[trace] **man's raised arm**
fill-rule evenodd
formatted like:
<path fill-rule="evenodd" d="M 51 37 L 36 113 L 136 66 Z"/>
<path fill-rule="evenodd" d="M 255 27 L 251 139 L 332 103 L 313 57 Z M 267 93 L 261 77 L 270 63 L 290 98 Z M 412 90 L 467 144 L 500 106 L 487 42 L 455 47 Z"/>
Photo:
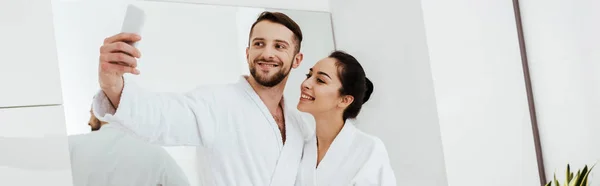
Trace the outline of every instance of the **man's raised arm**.
<path fill-rule="evenodd" d="M 137 75 L 141 72 L 137 71 L 137 60 L 141 55 L 140 51 L 129 44 L 141 40 L 139 35 L 127 33 L 121 33 L 105 39 L 104 44 L 100 49 L 99 72 L 99 81 L 101 89 L 97 94 L 94 101 L 94 113 L 99 119 L 110 123 L 115 122 L 121 124 L 136 134 L 151 142 L 163 145 L 205 145 L 213 139 L 216 132 L 216 124 L 209 103 L 213 94 L 200 88 L 185 94 L 175 93 L 157 93 L 144 90 L 123 76 L 126 72 Z"/>

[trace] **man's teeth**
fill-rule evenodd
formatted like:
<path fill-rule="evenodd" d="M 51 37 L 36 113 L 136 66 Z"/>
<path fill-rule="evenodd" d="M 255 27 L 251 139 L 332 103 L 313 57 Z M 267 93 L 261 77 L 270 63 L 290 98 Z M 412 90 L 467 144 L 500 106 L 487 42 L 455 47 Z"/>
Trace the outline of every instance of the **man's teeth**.
<path fill-rule="evenodd" d="M 275 67 L 279 65 L 273 64 L 271 64 L 259 63 L 259 65 L 267 66 L 271 67 Z"/>

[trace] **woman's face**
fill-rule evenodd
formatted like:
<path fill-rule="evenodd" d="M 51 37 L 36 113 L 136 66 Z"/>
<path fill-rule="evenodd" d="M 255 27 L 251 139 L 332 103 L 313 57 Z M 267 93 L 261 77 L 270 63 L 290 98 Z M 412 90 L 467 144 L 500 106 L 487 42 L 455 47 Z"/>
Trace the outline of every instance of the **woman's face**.
<path fill-rule="evenodd" d="M 336 60 L 332 58 L 324 58 L 318 62 L 311 68 L 306 76 L 306 78 L 301 85 L 301 96 L 297 108 L 302 112 L 306 112 L 313 115 L 321 113 L 331 113 L 337 111 L 343 112 L 343 111 L 352 101 L 351 96 L 341 96 L 339 91 L 342 86 L 341 81 L 338 75 L 338 68 L 336 65 Z"/>

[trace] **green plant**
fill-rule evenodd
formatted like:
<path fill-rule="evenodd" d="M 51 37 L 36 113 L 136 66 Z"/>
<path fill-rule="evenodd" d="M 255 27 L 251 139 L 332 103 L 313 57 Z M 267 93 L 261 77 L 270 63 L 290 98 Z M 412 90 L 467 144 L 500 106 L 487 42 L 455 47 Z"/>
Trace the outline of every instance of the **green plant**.
<path fill-rule="evenodd" d="M 593 168 L 594 168 L 595 164 L 588 169 L 588 168 L 587 164 L 581 171 L 581 169 L 576 171 L 578 172 L 574 175 L 574 173 L 570 171 L 570 166 L 571 165 L 567 164 L 566 177 L 566 179 L 563 185 L 561 185 L 557 179 L 556 178 L 556 172 L 554 175 L 554 180 L 551 181 L 544 186 L 587 186 L 588 186 L 589 182 L 588 181 L 588 177 Z"/>

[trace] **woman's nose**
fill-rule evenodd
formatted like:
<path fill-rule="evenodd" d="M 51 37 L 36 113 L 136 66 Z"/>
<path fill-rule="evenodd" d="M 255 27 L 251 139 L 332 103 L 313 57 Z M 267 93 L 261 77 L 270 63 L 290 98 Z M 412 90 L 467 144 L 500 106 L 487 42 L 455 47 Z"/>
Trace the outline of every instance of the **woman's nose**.
<path fill-rule="evenodd" d="M 309 83 L 306 82 L 308 81 L 304 81 L 301 85 L 303 90 L 309 90 L 310 88 Z"/>

